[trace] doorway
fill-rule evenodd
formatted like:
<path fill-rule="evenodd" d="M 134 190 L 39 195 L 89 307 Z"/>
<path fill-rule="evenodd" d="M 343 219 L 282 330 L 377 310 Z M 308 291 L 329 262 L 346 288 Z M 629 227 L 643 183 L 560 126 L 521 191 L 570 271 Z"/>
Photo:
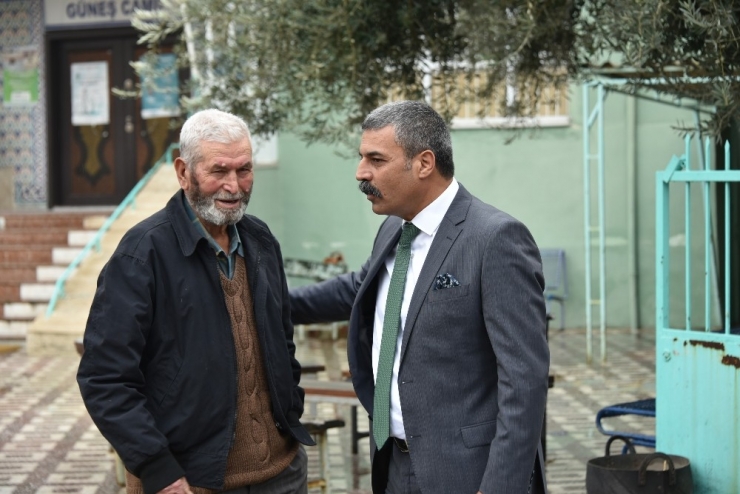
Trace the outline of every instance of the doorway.
<path fill-rule="evenodd" d="M 121 98 L 112 93 L 113 88 L 132 90 L 137 86 L 138 79 L 130 63 L 142 55 L 145 49 L 136 45 L 137 34 L 131 27 L 89 31 L 83 39 L 76 33 L 64 32 L 47 34 L 48 70 L 50 206 L 103 205 L 118 204 L 163 153 L 169 144 L 178 140 L 177 117 L 142 118 L 140 98 Z"/>

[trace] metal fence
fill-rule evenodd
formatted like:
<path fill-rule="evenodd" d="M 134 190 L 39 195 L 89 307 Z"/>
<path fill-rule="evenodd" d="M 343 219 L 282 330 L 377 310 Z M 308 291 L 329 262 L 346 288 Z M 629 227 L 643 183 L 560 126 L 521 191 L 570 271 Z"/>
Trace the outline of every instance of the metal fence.
<path fill-rule="evenodd" d="M 724 494 L 740 492 L 740 392 L 740 335 L 731 324 L 731 298 L 740 292 L 740 287 L 731 285 L 731 253 L 740 240 L 732 237 L 731 212 L 732 184 L 740 183 L 740 170 L 730 170 L 730 144 L 724 146 L 724 169 L 710 169 L 712 144 L 706 140 L 703 151 L 704 166 L 692 165 L 692 151 L 700 156 L 702 149 L 692 149 L 692 139 L 686 138 L 685 155 L 672 158 L 664 171 L 657 172 L 656 197 L 656 392 L 656 437 L 658 451 L 689 457 L 693 474 L 696 494 Z M 685 297 L 673 298 L 676 307 L 670 307 L 672 290 L 684 290 Z M 670 213 L 683 210 L 683 218 L 672 218 Z M 716 237 L 722 237 L 722 245 L 717 246 Z"/>

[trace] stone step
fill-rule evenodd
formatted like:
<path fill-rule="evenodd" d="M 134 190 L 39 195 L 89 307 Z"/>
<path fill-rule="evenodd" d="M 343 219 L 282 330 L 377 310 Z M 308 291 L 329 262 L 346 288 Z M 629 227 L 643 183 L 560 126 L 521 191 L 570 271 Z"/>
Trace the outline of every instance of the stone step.
<path fill-rule="evenodd" d="M 67 230 L 55 228 L 43 231 L 6 231 L 0 232 L 0 246 L 5 245 L 65 245 L 68 243 Z"/>
<path fill-rule="evenodd" d="M 0 320 L 0 340 L 14 339 L 26 339 L 28 327 L 30 326 L 31 322 L 27 321 L 12 321 Z"/>
<path fill-rule="evenodd" d="M 0 319 L 8 320 L 31 321 L 37 316 L 45 313 L 47 308 L 47 303 L 41 303 L 17 302 L 15 303 L 7 303 L 0 305 Z"/>
<path fill-rule="evenodd" d="M 20 299 L 24 302 L 49 302 L 54 292 L 55 284 L 51 283 L 24 283 L 20 285 Z"/>
<path fill-rule="evenodd" d="M 67 235 L 66 244 L 71 247 L 82 247 L 86 246 L 89 241 L 97 235 L 97 230 L 70 230 Z"/>
<path fill-rule="evenodd" d="M 84 248 L 78 247 L 53 247 L 51 255 L 51 260 L 52 264 L 57 265 L 61 265 L 66 266 L 72 263 L 77 256 Z"/>
<path fill-rule="evenodd" d="M 73 276 L 69 278 L 65 287 L 65 296 L 59 299 L 54 311 L 50 317 L 38 316 L 28 326 L 26 338 L 26 349 L 29 355 L 49 355 L 76 354 L 73 343 L 75 339 L 82 336 L 86 324 L 100 271 L 118 244 L 121 238 L 130 227 L 162 208 L 178 188 L 176 177 L 171 167 L 164 167 L 144 188 L 136 200 L 136 207 L 125 210 L 102 239 L 100 252 L 93 250 L 82 262 Z M 74 259 L 80 249 L 68 248 L 64 250 L 54 249 L 54 265 L 65 266 Z M 98 229 L 108 218 L 104 215 L 96 219 L 88 219 L 85 223 L 85 229 Z M 63 253 L 67 255 L 65 259 L 61 259 Z"/>
<path fill-rule="evenodd" d="M 111 214 L 109 210 L 103 211 L 32 213 L 19 213 L 0 214 L 0 340 L 28 340 L 28 329 L 36 319 L 44 319 L 49 300 L 53 294 L 56 281 Z M 86 316 L 89 306 L 85 310 L 79 309 L 80 314 L 73 314 L 73 318 Z M 78 334 L 79 321 L 74 326 Z"/>
<path fill-rule="evenodd" d="M 66 265 L 44 265 L 42 266 L 37 266 L 35 270 L 36 276 L 34 281 L 43 282 L 56 282 L 62 275 L 65 271 L 67 267 Z"/>
<path fill-rule="evenodd" d="M 108 219 L 109 215 L 92 215 L 84 218 L 83 223 L 83 229 L 88 230 L 96 230 L 100 229 L 107 219 Z"/>
<path fill-rule="evenodd" d="M 79 229 L 87 228 L 84 226 L 85 218 L 93 216 L 108 216 L 107 212 L 94 211 L 78 212 L 58 211 L 53 212 L 23 213 L 10 213 L 0 215 L 0 225 L 4 231 L 21 230 L 37 230 L 50 228 Z"/>

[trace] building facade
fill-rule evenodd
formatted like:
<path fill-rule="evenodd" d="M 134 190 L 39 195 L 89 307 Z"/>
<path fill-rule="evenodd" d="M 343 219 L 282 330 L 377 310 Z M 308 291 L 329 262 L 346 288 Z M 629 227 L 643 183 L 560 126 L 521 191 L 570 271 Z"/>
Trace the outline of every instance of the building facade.
<path fill-rule="evenodd" d="M 140 83 L 129 63 L 143 54 L 130 20 L 134 8 L 156 9 L 157 0 L 0 0 L 0 82 L 3 98 L 0 108 L 0 211 L 46 210 L 66 206 L 116 205 L 177 136 L 176 112 L 165 94 L 139 99 L 113 97 L 111 89 L 135 89 Z M 476 109 L 464 108 L 452 127 L 457 177 L 472 193 L 523 220 L 530 227 L 540 247 L 566 250 L 568 289 L 566 326 L 576 327 L 585 325 L 585 263 L 582 87 L 572 86 L 568 97 L 557 97 L 532 128 L 515 130 L 496 127 L 502 123 L 495 114 L 484 122 L 471 118 Z M 674 126 L 694 121 L 695 114 L 688 109 L 611 93 L 605 104 L 605 212 L 607 325 L 612 326 L 653 326 L 655 306 L 655 172 L 665 167 L 671 155 L 683 153 L 684 143 Z M 266 220 L 283 245 L 284 256 L 318 261 L 339 250 L 353 270 L 365 260 L 381 218 L 375 216 L 354 182 L 357 149 L 319 144 L 309 146 L 286 132 L 268 144 L 270 158 L 257 161 L 256 180 L 250 211 Z M 680 250 L 686 242 L 677 234 L 671 245 Z M 186 75 L 177 73 L 170 84 L 181 84 Z M 682 306 L 682 297 L 676 296 L 675 305 Z"/>
<path fill-rule="evenodd" d="M 3 99 L 0 114 L 0 210 L 46 209 L 61 206 L 94 206 L 117 204 L 177 135 L 172 120 L 180 114 L 174 109 L 167 109 L 161 96 L 157 99 L 120 98 L 113 95 L 111 89 L 134 90 L 140 82 L 129 63 L 144 54 L 144 48 L 137 45 L 137 34 L 129 23 L 135 9 L 154 9 L 159 5 L 155 0 L 75 1 L 61 0 L 0 0 L 0 43 L 2 47 Z"/>

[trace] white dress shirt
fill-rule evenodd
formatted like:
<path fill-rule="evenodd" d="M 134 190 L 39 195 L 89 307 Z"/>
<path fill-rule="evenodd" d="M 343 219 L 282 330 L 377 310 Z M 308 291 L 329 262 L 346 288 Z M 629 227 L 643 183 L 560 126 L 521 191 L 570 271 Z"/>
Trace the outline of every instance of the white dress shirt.
<path fill-rule="evenodd" d="M 399 394 L 398 381 L 401 348 L 406 319 L 411 299 L 419 276 L 435 235 L 446 213 L 458 192 L 459 185 L 455 178 L 442 194 L 414 217 L 411 222 L 421 231 L 411 244 L 411 257 L 406 277 L 400 317 L 401 321 L 397 339 L 391 383 L 390 412 L 390 435 L 402 439 L 406 439 Z M 395 247 L 385 261 L 385 270 L 381 269 L 378 274 L 379 281 L 374 320 L 372 358 L 374 377 L 377 381 L 378 364 L 383 328 L 385 306 L 396 255 Z"/>

